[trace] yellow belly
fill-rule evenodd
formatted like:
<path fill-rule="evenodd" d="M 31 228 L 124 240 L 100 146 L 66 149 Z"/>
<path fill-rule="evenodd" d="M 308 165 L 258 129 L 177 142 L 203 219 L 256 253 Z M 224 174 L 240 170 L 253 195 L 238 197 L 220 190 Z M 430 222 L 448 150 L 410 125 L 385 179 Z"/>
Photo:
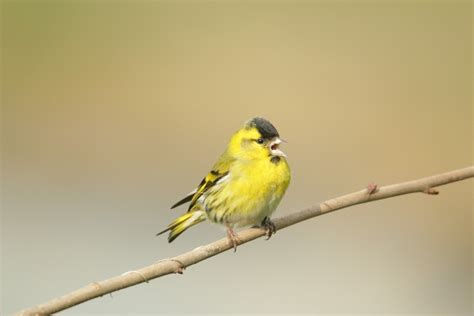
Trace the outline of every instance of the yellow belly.
<path fill-rule="evenodd" d="M 220 185 L 216 185 L 203 200 L 203 208 L 207 210 L 206 214 L 211 221 L 237 227 L 251 226 L 260 224 L 264 218 L 271 215 L 277 207 L 283 196 L 289 184 L 291 177 L 290 170 L 286 160 L 282 157 L 278 163 L 273 163 L 268 159 L 256 161 L 238 162 L 233 166 L 228 178 Z"/>

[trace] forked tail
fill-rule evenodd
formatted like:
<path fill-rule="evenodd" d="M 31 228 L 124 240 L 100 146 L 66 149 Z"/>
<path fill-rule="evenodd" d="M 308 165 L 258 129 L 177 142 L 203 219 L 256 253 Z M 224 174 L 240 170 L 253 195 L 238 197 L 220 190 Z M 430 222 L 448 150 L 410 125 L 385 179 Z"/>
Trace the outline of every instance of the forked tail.
<path fill-rule="evenodd" d="M 206 218 L 203 211 L 198 210 L 196 211 L 191 211 L 181 216 L 175 220 L 164 230 L 158 233 L 157 236 L 169 231 L 168 242 L 172 242 L 175 239 L 187 229 L 205 220 Z"/>

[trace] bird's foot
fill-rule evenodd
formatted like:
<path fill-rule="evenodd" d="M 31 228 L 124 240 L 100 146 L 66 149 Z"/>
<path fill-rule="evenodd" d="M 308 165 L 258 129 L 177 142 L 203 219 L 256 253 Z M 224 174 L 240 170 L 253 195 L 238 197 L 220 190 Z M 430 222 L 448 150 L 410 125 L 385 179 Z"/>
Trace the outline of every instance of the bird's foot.
<path fill-rule="evenodd" d="M 237 247 L 238 245 L 242 243 L 242 240 L 238 237 L 237 233 L 233 231 L 233 229 L 229 226 L 227 226 L 227 236 L 229 240 L 229 241 L 232 245 L 235 253 L 237 249 Z"/>
<path fill-rule="evenodd" d="M 271 221 L 269 217 L 265 217 L 261 224 L 261 228 L 262 226 L 265 230 L 266 240 L 270 239 L 272 235 L 276 233 L 276 228 L 275 224 Z"/>

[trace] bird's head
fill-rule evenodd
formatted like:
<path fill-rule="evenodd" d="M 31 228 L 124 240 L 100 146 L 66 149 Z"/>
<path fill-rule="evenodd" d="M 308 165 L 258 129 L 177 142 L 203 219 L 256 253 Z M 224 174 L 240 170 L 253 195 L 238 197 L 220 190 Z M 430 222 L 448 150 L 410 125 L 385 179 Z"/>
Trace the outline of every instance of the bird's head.
<path fill-rule="evenodd" d="M 237 131 L 232 137 L 228 147 L 228 153 L 233 157 L 237 159 L 251 160 L 252 159 L 271 159 L 274 157 L 286 157 L 279 147 L 283 140 L 279 138 L 279 134 L 275 127 L 266 119 L 260 117 L 256 117 L 247 121 L 242 128 Z"/>

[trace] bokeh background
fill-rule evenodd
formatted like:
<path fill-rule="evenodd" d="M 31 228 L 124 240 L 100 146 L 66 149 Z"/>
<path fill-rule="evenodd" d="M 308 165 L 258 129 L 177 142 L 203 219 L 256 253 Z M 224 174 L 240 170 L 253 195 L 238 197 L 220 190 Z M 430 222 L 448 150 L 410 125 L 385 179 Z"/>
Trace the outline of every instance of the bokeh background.
<path fill-rule="evenodd" d="M 231 134 L 248 118 L 258 115 L 270 119 L 289 143 L 285 145 L 294 179 L 276 215 L 281 216 L 333 197 L 360 189 L 372 180 L 381 185 L 403 181 L 464 167 L 473 164 L 472 43 L 472 4 L 468 2 L 268 2 L 120 2 L 98 1 L 51 2 L 3 1 L 2 6 L 2 115 L 1 314 L 6 314 L 40 303 L 89 283 L 126 272 L 224 237 L 222 229 L 206 223 L 192 229 L 171 244 L 154 235 L 185 209 L 169 211 L 169 207 L 198 184 L 224 148 Z M 416 194 L 353 207 L 285 229 L 268 241 L 259 240 L 187 269 L 183 276 L 169 276 L 101 298 L 68 310 L 65 315 L 137 314 L 388 313 L 471 315 L 473 308 L 473 181 L 466 181 L 443 187 L 439 196 Z"/>

